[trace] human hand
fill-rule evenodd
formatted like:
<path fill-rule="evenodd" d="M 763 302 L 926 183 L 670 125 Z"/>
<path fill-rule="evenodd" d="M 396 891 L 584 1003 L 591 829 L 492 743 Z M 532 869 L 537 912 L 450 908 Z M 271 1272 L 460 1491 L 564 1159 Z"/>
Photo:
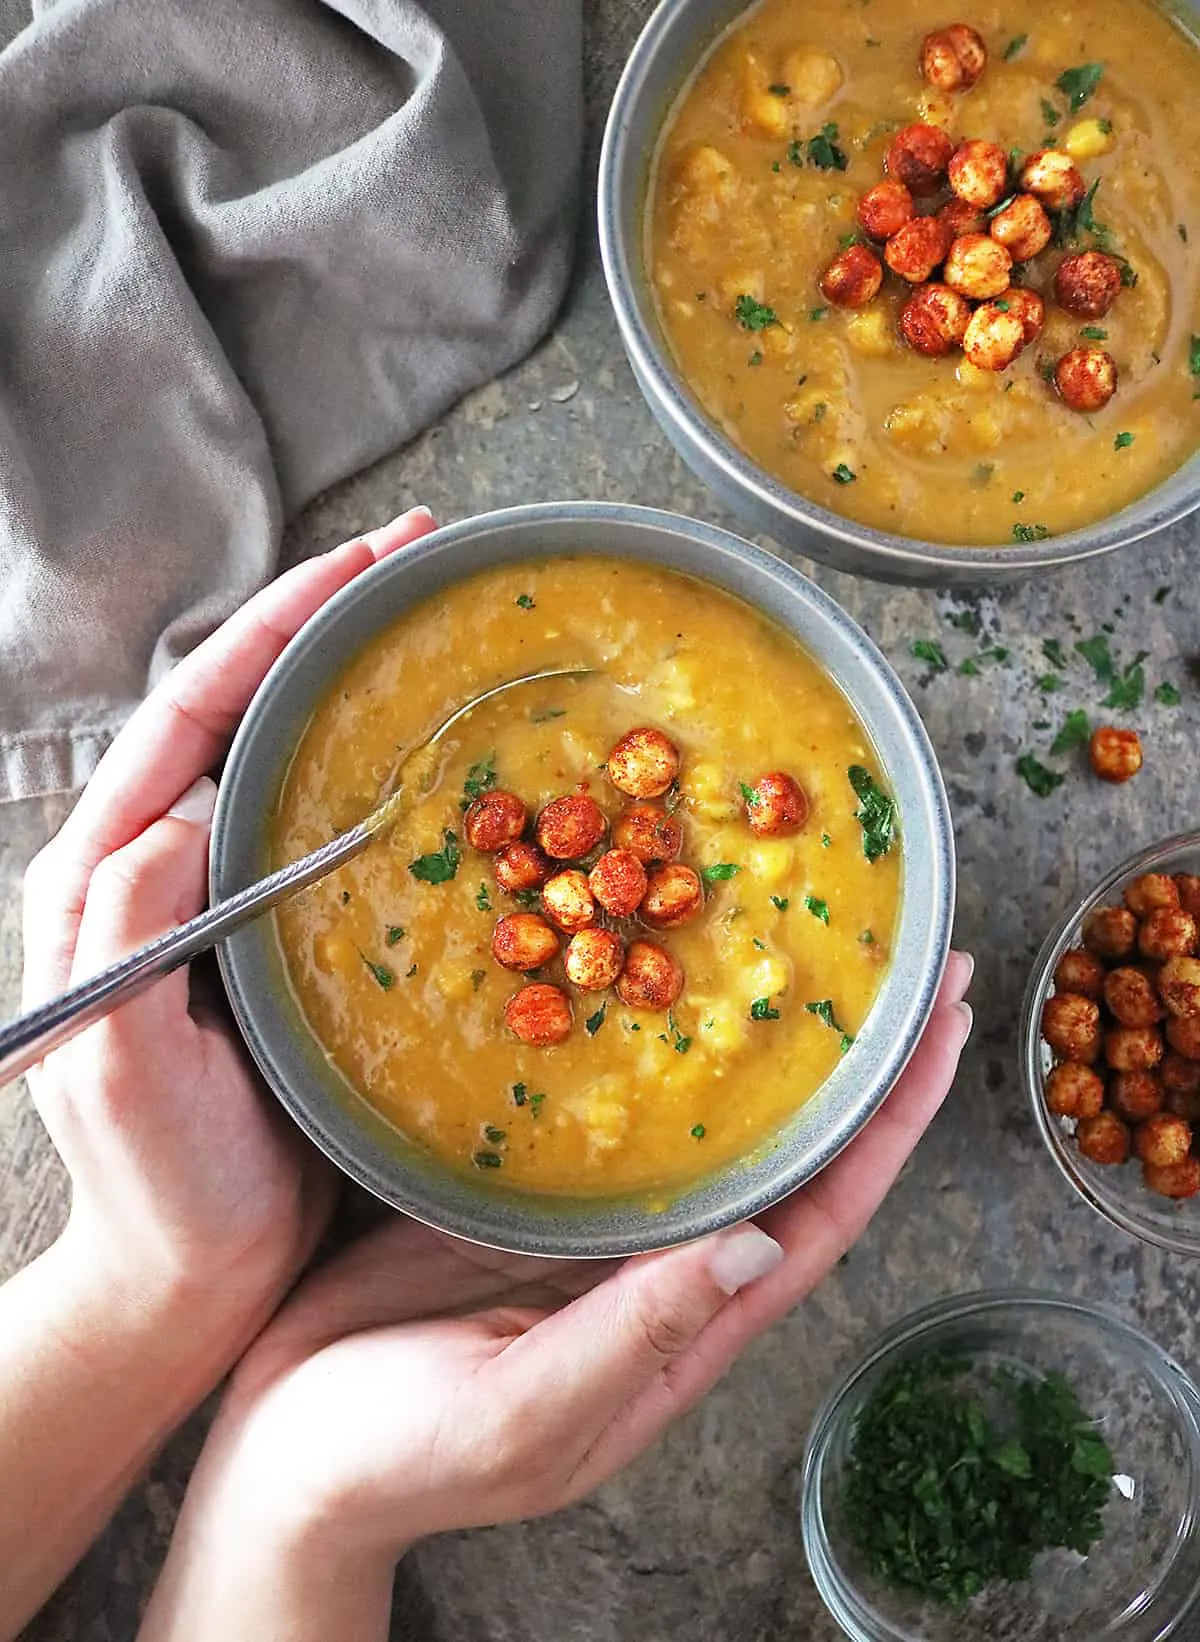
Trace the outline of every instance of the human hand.
<path fill-rule="evenodd" d="M 954 953 L 923 1041 L 888 1100 L 860 1135 L 813 1182 L 753 1224 L 621 1265 L 513 1257 L 450 1239 L 405 1219 L 387 1224 L 310 1277 L 242 1361 L 192 1481 L 159 1588 L 147 1615 L 141 1642 L 204 1642 L 234 1633 L 299 1642 L 335 1634 L 344 1642 L 384 1637 L 394 1563 L 413 1540 L 435 1532 L 544 1514 L 580 1498 L 631 1460 L 715 1383 L 749 1342 L 811 1291 L 861 1233 L 948 1090 L 970 1027 L 970 1010 L 959 1002 L 970 980 L 971 959 Z"/>

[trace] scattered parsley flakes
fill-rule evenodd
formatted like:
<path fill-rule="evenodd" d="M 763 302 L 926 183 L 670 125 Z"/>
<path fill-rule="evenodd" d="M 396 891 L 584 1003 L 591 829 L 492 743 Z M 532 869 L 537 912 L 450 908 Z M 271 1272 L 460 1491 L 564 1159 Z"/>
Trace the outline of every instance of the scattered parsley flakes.
<path fill-rule="evenodd" d="M 527 1092 L 525 1082 L 517 1082 L 512 1087 L 512 1092 L 514 1103 L 517 1107 L 522 1107 L 526 1104 L 527 1098 Z"/>
<path fill-rule="evenodd" d="M 1025 754 L 1016 760 L 1015 769 L 1035 795 L 1042 798 L 1047 797 L 1064 782 L 1065 776 L 1048 769 L 1032 754 Z"/>
<path fill-rule="evenodd" d="M 477 992 L 486 977 L 486 972 L 482 969 L 471 970 L 470 977 L 473 991 Z"/>
<path fill-rule="evenodd" d="M 494 1145 L 503 1142 L 506 1137 L 506 1130 L 487 1124 L 484 1129 L 484 1135 L 487 1141 Z"/>
<path fill-rule="evenodd" d="M 1022 33 L 1010 40 L 1004 50 L 1002 58 L 1006 61 L 1012 61 L 1020 52 L 1028 42 L 1028 33 Z"/>
<path fill-rule="evenodd" d="M 756 349 L 749 357 L 747 362 L 749 366 L 756 367 L 761 365 L 764 357 L 761 350 Z"/>
<path fill-rule="evenodd" d="M 697 1123 L 691 1128 L 690 1133 L 691 1137 L 695 1139 L 700 1140 L 704 1138 L 706 1133 L 705 1126 L 701 1123 Z"/>
<path fill-rule="evenodd" d="M 1035 682 L 1037 690 L 1044 695 L 1051 694 L 1065 688 L 1065 680 L 1053 673 L 1046 673 L 1038 677 Z"/>
<path fill-rule="evenodd" d="M 827 832 L 822 832 L 820 839 L 823 848 L 831 848 L 832 840 L 830 836 Z"/>
<path fill-rule="evenodd" d="M 1192 334 L 1190 338 L 1189 351 L 1189 370 L 1193 378 L 1200 380 L 1200 335 Z M 1200 398 L 1200 386 L 1198 386 L 1194 397 Z"/>
<path fill-rule="evenodd" d="M 828 926 L 830 922 L 830 916 L 827 901 L 807 893 L 804 898 L 805 908 L 815 917 Z"/>
<path fill-rule="evenodd" d="M 1042 642 L 1042 653 L 1054 668 L 1065 669 L 1068 665 L 1068 658 L 1060 641 L 1053 639 L 1047 639 Z"/>
<path fill-rule="evenodd" d="M 1137 653 L 1133 661 L 1126 666 L 1123 671 L 1113 676 L 1108 695 L 1103 699 L 1102 706 L 1119 711 L 1133 711 L 1142 703 L 1145 690 L 1145 678 L 1142 664 L 1147 658 L 1148 653 L 1143 651 Z"/>
<path fill-rule="evenodd" d="M 390 947 L 395 945 L 404 938 L 406 932 L 403 926 L 395 925 L 391 925 L 386 929 L 385 941 L 386 945 Z"/>
<path fill-rule="evenodd" d="M 777 97 L 786 97 L 790 95 L 790 86 L 783 83 L 772 83 L 767 88 L 769 93 Z"/>
<path fill-rule="evenodd" d="M 761 997 L 752 1001 L 750 1008 L 750 1018 L 757 1021 L 764 1020 L 776 1020 L 780 1018 L 780 1010 L 771 1006 L 769 997 Z"/>
<path fill-rule="evenodd" d="M 482 1169 L 497 1168 L 501 1167 L 503 1160 L 499 1153 L 489 1150 L 479 1150 L 473 1154 L 472 1160 L 475 1166 Z"/>
<path fill-rule="evenodd" d="M 488 893 L 488 887 L 486 882 L 481 882 L 475 896 L 475 904 L 478 910 L 485 912 L 490 912 L 492 908 Z"/>
<path fill-rule="evenodd" d="M 733 877 L 742 870 L 741 866 L 733 863 L 725 862 L 719 862 L 708 866 L 701 869 L 701 876 L 708 882 L 726 881 Z"/>
<path fill-rule="evenodd" d="M 765 951 L 766 949 L 765 943 L 757 937 L 752 937 L 752 944 L 758 951 Z"/>
<path fill-rule="evenodd" d="M 456 835 L 451 829 L 445 829 L 443 835 L 443 850 L 424 854 L 409 864 L 409 871 L 417 880 L 431 884 L 438 884 L 452 880 L 456 875 L 461 856 Z"/>
<path fill-rule="evenodd" d="M 1043 118 L 1048 128 L 1053 129 L 1060 121 L 1063 115 L 1047 100 L 1042 98 L 1041 107 Z"/>
<path fill-rule="evenodd" d="M 1104 64 L 1092 62 L 1084 64 L 1064 71 L 1055 82 L 1057 87 L 1069 100 L 1071 111 L 1076 113 L 1095 91 L 1104 73 Z"/>
<path fill-rule="evenodd" d="M 1114 451 L 1118 451 L 1130 447 L 1134 442 L 1134 434 L 1129 431 L 1123 431 L 1118 433 L 1114 440 L 1113 447 Z"/>
<path fill-rule="evenodd" d="M 1015 523 L 1012 528 L 1013 539 L 1019 542 L 1026 543 L 1048 539 L 1051 535 L 1049 528 L 1043 524 Z"/>
<path fill-rule="evenodd" d="M 484 757 L 471 765 L 465 778 L 460 808 L 466 811 L 470 804 L 495 787 L 496 781 L 495 763 L 496 753 L 492 751 Z"/>
<path fill-rule="evenodd" d="M 681 1032 L 675 1020 L 672 1009 L 667 1012 L 667 1024 L 672 1036 L 674 1051 L 682 1055 L 687 1053 L 691 1045 L 692 1039 Z"/>
<path fill-rule="evenodd" d="M 926 662 L 936 672 L 948 671 L 949 665 L 942 646 L 936 640 L 919 639 L 912 642 L 910 647 L 911 653 L 916 659 Z"/>
<path fill-rule="evenodd" d="M 843 462 L 838 464 L 833 471 L 831 477 L 839 484 L 844 485 L 854 482 L 857 477 L 856 473 Z"/>
<path fill-rule="evenodd" d="M 855 765 L 848 768 L 848 779 L 860 803 L 854 815 L 862 827 L 864 855 L 870 863 L 889 853 L 893 840 L 896 808 L 894 799 L 883 791 L 865 767 Z"/>
<path fill-rule="evenodd" d="M 530 720 L 532 724 L 537 725 L 565 716 L 567 710 L 553 707 L 543 709 L 530 712 Z"/>
<path fill-rule="evenodd" d="M 779 322 L 774 309 L 768 305 L 757 302 L 751 295 L 745 293 L 738 296 L 735 303 L 735 316 L 744 329 L 757 333 Z"/>
<path fill-rule="evenodd" d="M 1014 505 L 1018 504 L 1024 499 L 1026 494 L 1024 490 L 1017 490 L 1012 493 L 1011 500 Z"/>
<path fill-rule="evenodd" d="M 757 807 L 762 801 L 762 795 L 754 788 L 744 782 L 738 781 L 739 790 L 745 802 L 748 807 Z"/>
<path fill-rule="evenodd" d="M 359 948 L 359 955 L 366 967 L 382 990 L 388 991 L 395 985 L 396 979 L 395 973 L 389 966 L 372 961 Z"/>
<path fill-rule="evenodd" d="M 859 944 L 866 945 L 871 945 L 876 944 L 876 939 L 872 931 L 869 928 L 862 931 L 857 938 Z"/>
<path fill-rule="evenodd" d="M 813 322 L 819 322 L 825 319 L 828 315 L 829 311 L 828 307 L 822 306 L 811 309 L 809 313 L 809 319 Z"/>
<path fill-rule="evenodd" d="M 837 144 L 838 126 L 835 122 L 827 122 L 820 131 L 803 145 L 803 153 L 809 164 L 823 170 L 846 171 L 848 163 L 847 156 Z M 788 158 L 794 164 L 800 165 L 804 161 L 797 157 L 802 146 L 798 141 L 789 145 Z"/>
<path fill-rule="evenodd" d="M 1067 715 L 1050 748 L 1051 754 L 1056 756 L 1064 754 L 1086 744 L 1090 735 L 1090 726 L 1087 713 L 1082 709 L 1077 709 Z"/>
<path fill-rule="evenodd" d="M 415 977 L 418 972 L 418 965 L 414 961 L 406 972 L 405 978 L 408 979 Z"/>
<path fill-rule="evenodd" d="M 1080 329 L 1079 336 L 1084 339 L 1096 341 L 1107 340 L 1108 332 L 1104 327 L 1089 325 Z"/>
<path fill-rule="evenodd" d="M 534 598 L 529 593 L 523 593 L 516 597 L 515 603 L 518 607 L 524 610 L 530 610 L 536 607 Z"/>
<path fill-rule="evenodd" d="M 819 1001 L 806 1003 L 804 1007 L 807 1012 L 816 1016 L 829 1028 L 841 1034 L 840 1051 L 844 1054 L 853 1044 L 855 1040 L 853 1035 L 845 1031 L 836 1020 L 832 1000 L 825 999 Z"/>
<path fill-rule="evenodd" d="M 606 1016 L 607 1004 L 603 1003 L 597 1011 L 587 1018 L 585 1022 L 585 1028 L 588 1035 L 594 1037 L 604 1023 Z"/>
<path fill-rule="evenodd" d="M 1181 692 L 1171 681 L 1164 681 L 1155 688 L 1154 695 L 1155 701 L 1161 705 L 1173 707 L 1181 704 L 1182 699 Z"/>
<path fill-rule="evenodd" d="M 788 897 L 781 897 L 774 895 L 770 896 L 771 903 L 775 906 L 778 911 L 783 912 L 787 910 L 790 902 Z"/>

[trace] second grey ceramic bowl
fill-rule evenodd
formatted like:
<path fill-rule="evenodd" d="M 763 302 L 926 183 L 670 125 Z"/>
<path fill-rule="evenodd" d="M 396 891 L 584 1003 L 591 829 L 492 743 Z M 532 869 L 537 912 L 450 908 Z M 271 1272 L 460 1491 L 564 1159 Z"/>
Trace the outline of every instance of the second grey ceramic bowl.
<path fill-rule="evenodd" d="M 657 318 L 644 258 L 646 199 L 661 132 L 677 97 L 719 34 L 748 9 L 744 0 L 661 0 L 636 44 L 618 86 L 609 115 L 600 162 L 598 224 L 605 275 L 625 349 L 649 407 L 676 449 L 697 475 L 752 528 L 764 531 L 785 547 L 846 571 L 882 579 L 949 586 L 1010 581 L 1106 553 L 1157 532 L 1200 506 L 1200 453 L 1153 491 L 1104 521 L 1033 544 L 977 548 L 958 547 L 884 532 L 850 521 L 787 488 L 755 463 L 712 423 L 679 374 Z M 1174 9 L 1190 33 L 1200 27 L 1200 0 L 1182 0 Z"/>
<path fill-rule="evenodd" d="M 852 1050 L 817 1094 L 754 1156 L 723 1168 L 661 1205 L 644 1196 L 615 1199 L 545 1197 L 462 1176 L 437 1163 L 388 1125 L 336 1072 L 303 1020 L 287 984 L 273 918 L 265 918 L 227 941 L 219 956 L 238 1024 L 269 1085 L 300 1126 L 346 1173 L 385 1201 L 431 1224 L 479 1242 L 515 1251 L 566 1256 L 618 1256 L 681 1242 L 755 1214 L 800 1185 L 830 1161 L 879 1107 L 906 1063 L 928 1018 L 948 953 L 955 878 L 951 821 L 935 756 L 911 702 L 881 653 L 839 607 L 789 566 L 733 535 L 669 513 L 595 503 L 562 503 L 510 509 L 442 528 L 357 578 L 311 620 L 278 659 L 246 713 L 223 773 L 213 829 L 209 886 L 214 900 L 248 884 L 266 867 L 266 831 L 292 754 L 316 705 L 352 655 L 406 610 L 489 565 L 570 554 L 648 561 L 705 579 L 752 604 L 792 634 L 840 685 L 868 732 L 897 806 L 903 861 L 902 898 L 891 963 L 872 1011 Z M 753 689 L 753 658 L 747 658 L 747 689 Z"/>

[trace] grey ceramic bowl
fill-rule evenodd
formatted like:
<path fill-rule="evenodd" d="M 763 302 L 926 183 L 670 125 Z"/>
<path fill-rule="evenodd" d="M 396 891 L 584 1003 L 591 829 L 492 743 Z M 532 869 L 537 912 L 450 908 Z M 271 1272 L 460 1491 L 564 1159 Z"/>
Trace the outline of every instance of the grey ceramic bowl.
<path fill-rule="evenodd" d="M 626 352 L 650 409 L 683 459 L 749 527 L 766 532 L 785 547 L 846 571 L 895 581 L 966 585 L 1014 580 L 1110 552 L 1160 530 L 1200 506 L 1200 453 L 1150 494 L 1102 522 L 1034 544 L 987 548 L 961 548 L 880 531 L 840 517 L 777 482 L 718 430 L 682 381 L 658 322 L 643 253 L 647 191 L 662 127 L 678 95 L 716 37 L 747 8 L 743 0 L 661 0 L 634 48 L 611 105 L 600 161 L 598 211 L 601 252 L 609 292 Z M 1175 8 L 1192 34 L 1200 27 L 1200 0 L 1184 0 Z"/>
<path fill-rule="evenodd" d="M 411 606 L 488 565 L 572 553 L 648 561 L 702 577 L 751 603 L 793 634 L 842 687 L 868 732 L 897 805 L 903 852 L 903 891 L 892 962 L 858 1041 L 824 1086 L 752 1159 L 722 1169 L 676 1197 L 664 1210 L 641 1197 L 570 1200 L 538 1196 L 457 1174 L 436 1163 L 391 1128 L 337 1074 L 303 1021 L 289 990 L 271 917 L 228 940 L 220 953 L 224 979 L 240 1028 L 269 1085 L 310 1138 L 352 1178 L 395 1207 L 461 1236 L 509 1250 L 569 1256 L 618 1256 L 682 1241 L 753 1215 L 804 1182 L 831 1160 L 881 1104 L 912 1052 L 931 1009 L 948 952 L 955 878 L 951 819 L 935 756 L 911 702 L 880 652 L 839 607 L 789 566 L 733 535 L 672 514 L 596 503 L 563 503 L 510 509 L 443 528 L 359 577 L 314 617 L 279 658 L 254 699 L 234 741 L 221 783 L 212 836 L 210 887 L 215 900 L 249 883 L 265 869 L 265 820 L 273 813 L 289 759 L 318 701 L 350 656 Z"/>

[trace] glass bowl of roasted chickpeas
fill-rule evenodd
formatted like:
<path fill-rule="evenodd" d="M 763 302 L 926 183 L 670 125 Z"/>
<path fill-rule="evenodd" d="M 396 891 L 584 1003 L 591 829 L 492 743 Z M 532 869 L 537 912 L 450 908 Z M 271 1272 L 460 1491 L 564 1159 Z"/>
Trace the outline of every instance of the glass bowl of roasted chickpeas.
<path fill-rule="evenodd" d="M 1038 1128 L 1062 1174 L 1091 1206 L 1129 1234 L 1178 1253 L 1200 1255 L 1200 831 L 1153 844 L 1116 867 L 1054 926 L 1037 959 L 1024 1004 L 1021 1038 L 1025 1080 Z"/>

